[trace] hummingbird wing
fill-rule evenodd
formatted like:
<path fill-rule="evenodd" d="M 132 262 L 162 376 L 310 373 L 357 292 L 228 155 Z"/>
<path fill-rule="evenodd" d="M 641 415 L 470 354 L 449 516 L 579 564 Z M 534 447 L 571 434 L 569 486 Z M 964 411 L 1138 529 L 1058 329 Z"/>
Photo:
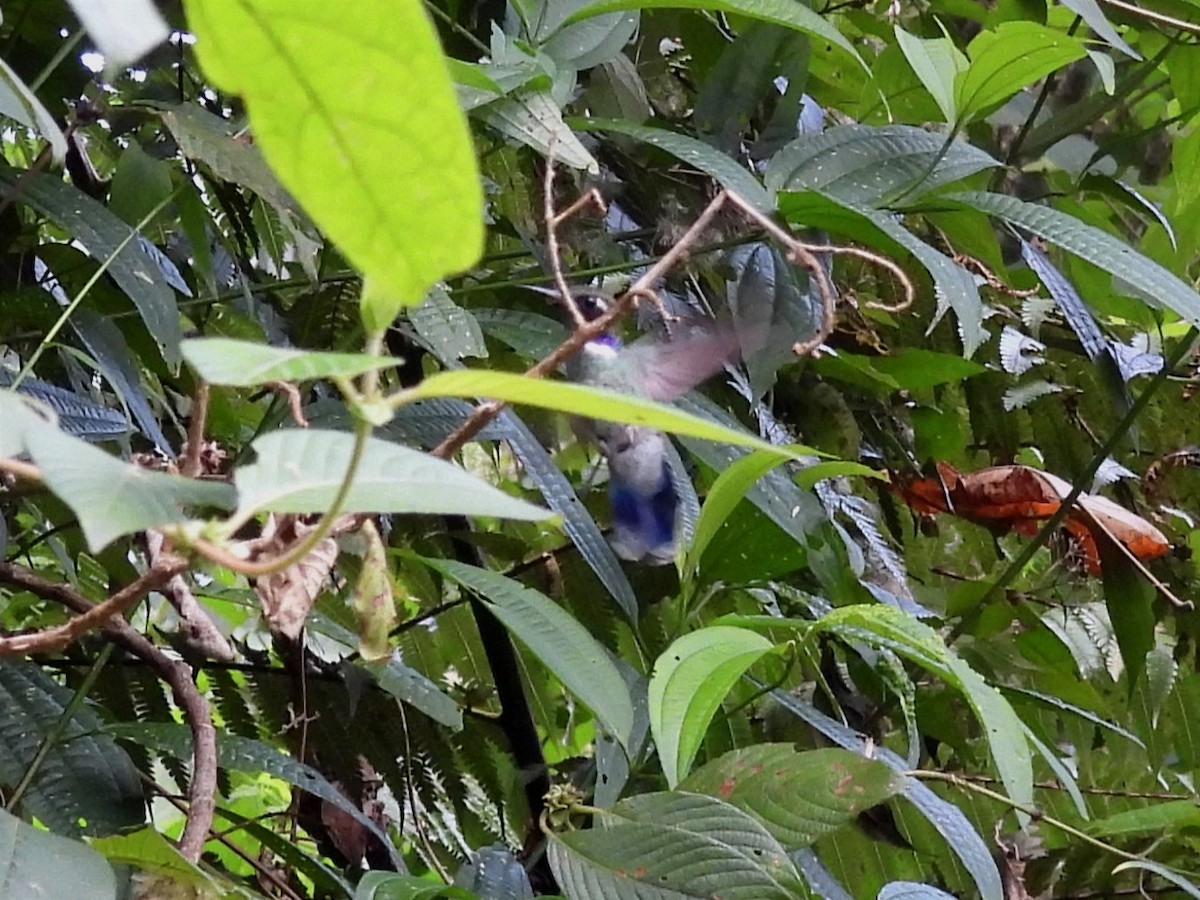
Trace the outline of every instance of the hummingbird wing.
<path fill-rule="evenodd" d="M 621 365 L 630 374 L 633 389 L 640 395 L 656 401 L 669 401 L 675 399 L 718 372 L 728 363 L 736 362 L 744 353 L 752 352 L 756 341 L 742 330 L 727 324 L 712 324 L 666 341 L 647 339 L 641 340 L 620 351 L 618 358 Z"/>

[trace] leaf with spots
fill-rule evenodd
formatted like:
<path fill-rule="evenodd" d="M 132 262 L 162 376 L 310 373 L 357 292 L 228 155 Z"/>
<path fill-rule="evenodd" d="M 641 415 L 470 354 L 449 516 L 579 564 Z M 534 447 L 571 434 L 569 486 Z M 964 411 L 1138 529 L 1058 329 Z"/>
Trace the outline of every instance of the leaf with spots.
<path fill-rule="evenodd" d="M 731 751 L 696 771 L 681 783 L 679 789 L 713 795 L 755 816 L 777 840 L 790 849 L 806 846 L 853 820 L 862 811 L 904 791 L 906 779 L 883 763 L 835 747 L 799 753 L 789 744 L 764 744 Z"/>

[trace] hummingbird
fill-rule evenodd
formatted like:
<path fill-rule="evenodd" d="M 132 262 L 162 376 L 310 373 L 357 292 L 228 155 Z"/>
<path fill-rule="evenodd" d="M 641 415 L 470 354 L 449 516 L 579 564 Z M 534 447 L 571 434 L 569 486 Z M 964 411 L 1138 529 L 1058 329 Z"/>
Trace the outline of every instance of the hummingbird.
<path fill-rule="evenodd" d="M 657 430 L 641 426 L 577 418 L 572 425 L 581 440 L 594 444 L 606 460 L 609 472 L 609 494 L 613 515 L 612 549 L 623 559 L 659 565 L 674 561 L 678 549 L 676 522 L 679 500 L 667 454 L 667 435 Z M 732 327 L 711 323 L 692 327 L 670 339 L 643 338 L 626 347 L 614 333 L 606 332 L 588 342 L 565 365 L 570 380 L 664 402 L 677 398 L 738 358 L 741 352 L 739 337 Z M 609 310 L 613 299 L 598 288 L 572 288 L 574 302 L 585 320 L 593 321 Z"/>

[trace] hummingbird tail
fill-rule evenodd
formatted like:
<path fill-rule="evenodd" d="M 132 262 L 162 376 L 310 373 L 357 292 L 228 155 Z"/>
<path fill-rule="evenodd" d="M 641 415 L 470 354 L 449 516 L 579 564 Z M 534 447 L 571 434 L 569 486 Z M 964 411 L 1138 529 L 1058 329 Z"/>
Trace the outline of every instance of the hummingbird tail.
<path fill-rule="evenodd" d="M 676 555 L 675 527 L 678 497 L 670 475 L 669 464 L 663 459 L 662 475 L 653 493 L 647 494 L 616 478 L 610 480 L 610 497 L 614 515 L 613 549 L 621 558 L 660 565 L 672 562 Z"/>

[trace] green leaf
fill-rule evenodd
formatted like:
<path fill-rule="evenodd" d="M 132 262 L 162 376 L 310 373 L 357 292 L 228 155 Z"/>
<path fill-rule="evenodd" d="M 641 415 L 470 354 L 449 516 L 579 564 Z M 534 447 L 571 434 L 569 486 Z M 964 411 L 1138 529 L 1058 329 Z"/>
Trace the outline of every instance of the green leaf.
<path fill-rule="evenodd" d="M 41 897 L 80 900 L 115 900 L 119 896 L 117 880 L 113 870 L 101 855 L 82 843 L 39 830 L 0 809 L 0 864 L 0 882 L 4 887 L 7 896 L 27 898 Z"/>
<path fill-rule="evenodd" d="M 1179 888 L 1193 898 L 1200 898 L 1200 886 L 1194 881 L 1189 880 L 1178 872 L 1156 862 L 1148 860 L 1132 860 L 1120 864 L 1113 869 L 1113 875 L 1130 870 L 1141 870 L 1153 873 Z"/>
<path fill-rule="evenodd" d="M 933 328 L 947 309 L 954 308 L 965 357 L 971 357 L 986 337 L 983 327 L 983 305 L 974 276 L 955 261 L 915 236 L 889 213 L 830 197 L 829 200 L 867 219 L 876 230 L 909 252 L 926 268 L 933 280 L 937 305 L 937 310 L 928 330 Z"/>
<path fill-rule="evenodd" d="M 560 108 L 548 91 L 528 90 L 517 95 L 506 97 L 486 105 L 477 113 L 487 124 L 509 137 L 536 150 L 544 156 L 549 156 L 552 150 L 554 161 L 593 173 L 599 173 L 599 164 L 564 122 Z"/>
<path fill-rule="evenodd" d="M 256 142 L 282 182 L 364 275 L 377 279 L 404 302 L 417 302 L 435 280 L 473 264 L 481 253 L 483 235 L 482 192 L 473 147 L 434 29 L 421 4 L 394 0 L 364 0 L 348 5 L 302 0 L 271 10 L 237 0 L 188 0 L 188 25 L 197 37 L 196 52 L 207 75 L 222 88 L 244 96 Z M 383 85 L 387 85 L 387 102 L 379 102 Z"/>
<path fill-rule="evenodd" d="M 1087 832 L 1095 836 L 1108 838 L 1144 834 L 1159 837 L 1177 833 L 1184 829 L 1200 829 L 1200 807 L 1192 800 L 1162 801 L 1161 802 L 1135 809 L 1126 810 L 1088 823 L 1086 827 Z"/>
<path fill-rule="evenodd" d="M 746 493 L 765 473 L 783 461 L 777 454 L 758 451 L 739 458 L 721 472 L 709 491 L 701 511 L 683 569 L 685 579 L 691 580 L 696 576 L 705 551 L 719 529 L 739 502 L 745 497 Z"/>
<path fill-rule="evenodd" d="M 11 169 L 0 169 L 0 194 L 28 205 L 54 221 L 81 244 L 92 258 L 101 262 L 113 257 L 106 270 L 134 304 L 167 364 L 174 368 L 180 362 L 179 347 L 183 332 L 174 294 L 162 277 L 159 267 L 135 239 L 129 240 L 115 256 L 116 248 L 130 237 L 132 229 L 104 206 L 58 177 L 42 173 L 32 174 Z"/>
<path fill-rule="evenodd" d="M 805 33 L 839 48 L 853 57 L 865 70 L 869 70 L 866 64 L 841 32 L 815 12 L 803 5 L 786 0 L 596 0 L 584 6 L 571 17 L 568 22 L 578 21 L 585 18 L 616 10 L 662 8 L 707 10 L 712 12 L 737 14 L 779 25 Z"/>
<path fill-rule="evenodd" d="M 871 362 L 874 367 L 893 379 L 902 389 L 915 390 L 932 387 L 942 384 L 958 382 L 987 371 L 985 366 L 954 355 L 914 348 L 907 348 L 895 355 L 872 358 Z"/>
<path fill-rule="evenodd" d="M 669 432 L 749 447 L 786 457 L 799 458 L 808 455 L 820 455 L 818 451 L 798 445 L 774 446 L 746 432 L 738 432 L 665 405 L 610 390 L 501 372 L 478 370 L 460 370 L 439 373 L 428 378 L 400 396 L 412 400 L 434 397 L 488 397 L 516 404 L 527 404 L 591 418 L 634 424 Z"/>
<path fill-rule="evenodd" d="M 455 465 L 419 451 L 370 437 L 364 446 L 354 482 L 344 502 L 342 512 L 386 512 L 491 516 L 539 522 L 551 513 L 505 493 Z M 329 510 L 352 460 L 355 437 L 350 433 L 313 429 L 287 429 L 262 436 L 251 444 L 257 461 L 234 471 L 240 511 L 309 513 Z"/>
<path fill-rule="evenodd" d="M 178 849 L 152 827 L 148 826 L 134 832 L 91 840 L 89 845 L 111 863 L 133 866 L 142 872 L 150 872 L 167 877 L 175 889 L 180 890 L 180 885 L 185 885 L 195 890 L 194 897 L 218 896 L 237 897 L 234 893 L 222 894 L 230 886 L 182 857 Z M 155 882 L 146 878 L 143 873 L 142 889 L 153 888 Z M 163 898 L 171 896 L 164 892 Z"/>
<path fill-rule="evenodd" d="M 19 122 L 46 139 L 50 145 L 52 158 L 56 164 L 61 164 L 67 152 L 66 139 L 52 116 L 23 81 L 4 60 L 0 59 L 0 114 Z"/>
<path fill-rule="evenodd" d="M 452 560 L 422 559 L 425 564 L 481 596 L 495 616 L 582 702 L 591 709 L 623 746 L 628 746 L 633 725 L 633 704 L 623 678 L 607 652 L 578 621 L 543 594 L 502 575 Z"/>
<path fill-rule="evenodd" d="M 461 888 L 432 882 L 428 879 L 407 875 L 377 871 L 368 871 L 358 883 L 354 895 L 354 900 L 477 900 L 477 895 Z"/>
<path fill-rule="evenodd" d="M 880 761 L 868 759 L 847 750 L 830 748 L 798 753 L 791 744 L 760 744 L 724 754 L 685 778 L 678 789 L 714 795 L 755 816 L 788 850 L 806 846 L 852 821 L 862 811 L 904 791 L 907 780 Z"/>
<path fill-rule="evenodd" d="M 983 192 L 958 192 L 945 195 L 941 198 L 959 202 L 1020 227 L 1074 254 L 1131 285 L 1136 285 L 1143 295 L 1152 297 L 1190 323 L 1200 326 L 1200 296 L 1188 285 L 1159 264 L 1144 256 L 1111 234 L 1089 225 L 1072 216 L 1047 207 L 1025 202 L 1009 196 Z"/>
<path fill-rule="evenodd" d="M 814 626 L 817 631 L 834 633 L 847 640 L 858 640 L 886 647 L 944 679 L 950 685 L 960 691 L 976 713 L 990 747 L 994 764 L 1012 800 L 1019 804 L 1032 804 L 1032 768 L 1030 751 L 1022 723 L 1006 700 L 978 674 L 952 652 L 934 629 L 893 607 L 881 605 L 854 605 L 832 610 L 817 621 Z"/>
<path fill-rule="evenodd" d="M 744 629 L 725 626 L 709 626 L 675 640 L 656 661 L 649 685 L 649 709 L 651 728 L 668 786 L 675 787 L 686 774 L 699 749 L 709 725 L 727 693 L 747 669 L 773 648 L 773 644 L 757 633 Z"/>
<path fill-rule="evenodd" d="M 239 387 L 251 387 L 274 381 L 304 381 L 337 377 L 353 377 L 369 371 L 390 368 L 400 364 L 400 360 L 363 354 L 295 350 L 255 342 L 213 337 L 188 339 L 181 346 L 183 357 L 200 377 L 212 384 Z"/>
<path fill-rule="evenodd" d="M 1087 49 L 1080 41 L 1061 32 L 1030 21 L 1008 21 L 1000 24 L 993 30 L 982 31 L 968 46 L 967 51 L 971 61 L 966 71 L 959 74 L 956 80 L 955 95 L 961 122 L 970 121 L 990 111 L 1020 90 L 1068 64 L 1084 57 Z"/>
<path fill-rule="evenodd" d="M 548 834 L 548 856 L 555 878 L 570 897 L 627 897 L 642 900 L 678 900 L 682 898 L 721 898 L 725 900 L 786 900 L 811 896 L 786 852 L 761 824 L 746 813 L 718 799 L 697 794 L 663 792 L 635 796 L 602 813 L 605 827 Z"/>
<path fill-rule="evenodd" d="M 597 131 L 626 135 L 660 149 L 707 174 L 727 189 L 737 194 L 760 211 L 769 212 L 772 208 L 770 197 L 752 173 L 728 156 L 701 140 L 664 129 L 618 120 L 587 118 L 570 120 L 572 127 L 585 131 Z"/>
<path fill-rule="evenodd" d="M 1147 654 L 1154 648 L 1156 621 L 1154 607 L 1156 591 L 1153 585 L 1143 576 L 1126 551 L 1105 535 L 1097 534 L 1096 540 L 1100 561 L 1106 607 L 1128 675 L 1128 685 L 1131 692 L 1144 671 Z"/>
<path fill-rule="evenodd" d="M 1070 9 L 1082 18 L 1089 28 L 1112 47 L 1136 60 L 1141 60 L 1142 56 L 1134 50 L 1125 42 L 1105 15 L 1097 0 L 1061 0 L 1062 5 Z"/>
<path fill-rule="evenodd" d="M 930 39 L 916 38 L 896 24 L 894 31 L 898 45 L 921 82 L 933 97 L 944 116 L 947 124 L 957 120 L 957 109 L 954 92 L 955 77 L 968 68 L 969 62 L 948 36 Z"/>
<path fill-rule="evenodd" d="M 436 285 L 428 294 L 423 302 L 410 310 L 408 318 L 422 340 L 432 348 L 436 356 L 445 363 L 451 360 L 459 360 L 467 357 L 486 358 L 488 353 L 480 326 L 471 313 L 456 304 L 444 287 Z"/>
<path fill-rule="evenodd" d="M 153 107 L 179 145 L 180 151 L 186 158 L 202 163 L 219 178 L 247 188 L 272 205 L 282 209 L 295 209 L 295 204 L 268 166 L 258 145 L 238 138 L 239 130 L 235 124 L 209 112 L 198 104 L 188 103 L 178 105 Z"/>
<path fill-rule="evenodd" d="M 80 440 L 67 436 L 52 426 L 44 423 L 25 430 L 26 449 L 41 472 L 46 485 L 71 508 L 77 517 L 90 549 L 96 551 L 106 546 L 119 536 L 188 521 L 190 507 L 230 508 L 235 502 L 234 491 L 229 484 L 184 478 L 128 464 Z M 0 409 L 5 407 L 4 394 L 0 394 Z"/>
<path fill-rule="evenodd" d="M 817 135 L 806 135 L 788 144 L 771 159 L 764 176 L 768 190 L 772 192 L 815 190 L 852 209 L 887 206 L 897 197 L 910 199 L 999 164 L 990 155 L 968 143 L 905 125 L 871 126 L 852 124 L 836 127 Z"/>

